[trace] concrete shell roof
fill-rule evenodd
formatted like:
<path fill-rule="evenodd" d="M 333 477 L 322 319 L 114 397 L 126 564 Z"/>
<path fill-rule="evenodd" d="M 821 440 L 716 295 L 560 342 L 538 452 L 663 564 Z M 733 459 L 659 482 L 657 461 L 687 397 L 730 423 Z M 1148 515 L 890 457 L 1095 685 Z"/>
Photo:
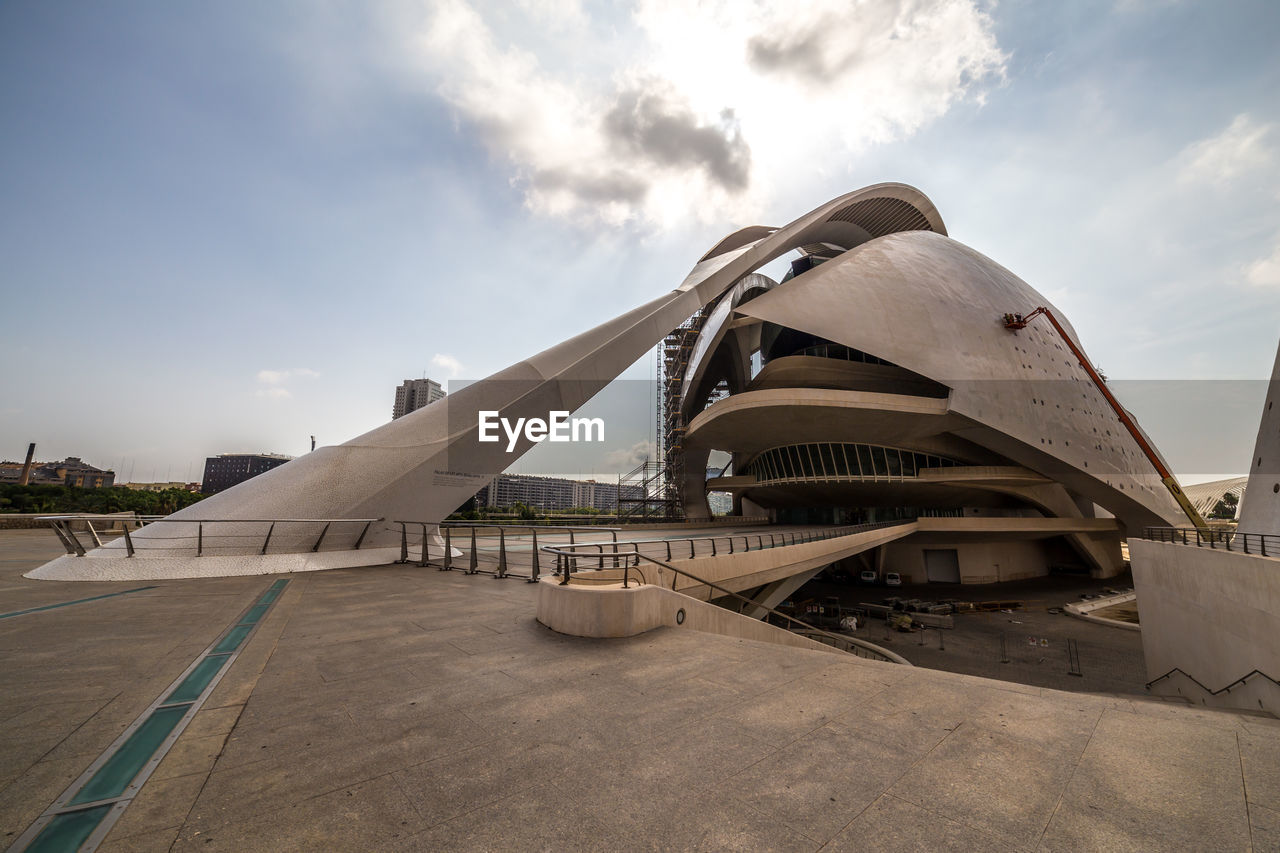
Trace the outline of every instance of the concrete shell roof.
<path fill-rule="evenodd" d="M 999 317 L 1006 312 L 1028 313 L 1038 306 L 1049 306 L 1074 338 L 1077 334 L 1048 300 L 1008 270 L 970 248 L 935 232 L 909 231 L 873 239 L 739 307 L 739 313 L 813 334 L 872 354 L 951 388 L 949 410 L 970 420 L 976 429 L 965 437 L 1066 484 L 1136 525 L 1180 521 L 1180 512 L 1151 465 L 1048 322 L 1037 321 L 1016 334 L 1005 329 Z"/>

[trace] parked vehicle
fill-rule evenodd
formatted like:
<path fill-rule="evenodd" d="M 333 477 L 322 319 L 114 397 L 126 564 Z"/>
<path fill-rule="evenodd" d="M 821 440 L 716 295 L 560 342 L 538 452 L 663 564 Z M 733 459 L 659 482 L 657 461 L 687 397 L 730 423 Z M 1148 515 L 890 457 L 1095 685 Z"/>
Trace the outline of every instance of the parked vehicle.
<path fill-rule="evenodd" d="M 878 583 L 878 574 L 873 570 L 862 570 L 859 576 L 859 582 L 866 585 L 874 585 Z"/>
<path fill-rule="evenodd" d="M 885 574 L 885 585 L 890 586 L 898 587 L 902 586 L 902 581 L 900 573 L 894 572 L 889 572 Z"/>

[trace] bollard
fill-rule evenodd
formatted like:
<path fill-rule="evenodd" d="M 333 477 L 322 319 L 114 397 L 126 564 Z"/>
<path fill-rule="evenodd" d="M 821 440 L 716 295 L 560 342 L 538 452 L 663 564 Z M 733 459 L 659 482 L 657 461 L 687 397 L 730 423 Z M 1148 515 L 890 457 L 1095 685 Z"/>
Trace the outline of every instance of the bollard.
<path fill-rule="evenodd" d="M 495 579 L 501 579 L 506 577 L 507 567 L 507 559 L 505 543 L 505 528 L 499 527 L 500 540 L 499 559 L 497 571 L 495 575 Z"/>
<path fill-rule="evenodd" d="M 469 564 L 467 574 L 473 574 L 477 573 L 478 562 L 477 553 L 476 530 L 474 526 L 471 529 L 471 544 Z"/>
<path fill-rule="evenodd" d="M 539 557 L 536 527 L 532 531 L 532 553 L 531 574 L 528 582 L 535 583 L 539 580 Z"/>

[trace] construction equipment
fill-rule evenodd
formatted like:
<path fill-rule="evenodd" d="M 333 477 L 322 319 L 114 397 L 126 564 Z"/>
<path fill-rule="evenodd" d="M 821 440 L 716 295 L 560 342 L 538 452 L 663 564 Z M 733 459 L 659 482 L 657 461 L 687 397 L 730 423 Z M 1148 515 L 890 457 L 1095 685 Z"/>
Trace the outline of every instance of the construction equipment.
<path fill-rule="evenodd" d="M 1105 381 L 1048 308 L 1041 305 L 1026 315 L 1005 313 L 1001 319 L 1005 328 L 1015 332 L 1024 328 L 1037 316 L 1042 315 L 1047 319 L 1081 365 L 1160 476 L 1164 485 L 1196 528 L 1208 530 L 1208 525 L 1183 492 L 1172 473 L 1168 470 L 1132 419 L 1107 387 Z"/>

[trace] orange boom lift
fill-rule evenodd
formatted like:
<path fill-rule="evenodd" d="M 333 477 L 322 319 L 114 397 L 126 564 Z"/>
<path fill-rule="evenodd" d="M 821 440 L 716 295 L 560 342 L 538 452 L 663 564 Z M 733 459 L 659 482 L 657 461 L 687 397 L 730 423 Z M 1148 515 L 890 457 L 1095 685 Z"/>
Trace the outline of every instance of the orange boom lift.
<path fill-rule="evenodd" d="M 1196 528 L 1207 529 L 1208 525 L 1184 494 L 1172 473 L 1168 470 L 1132 419 L 1109 390 L 1105 382 L 1082 351 L 1074 342 L 1053 314 L 1047 307 L 1041 306 L 1026 315 L 1018 314 L 1005 314 L 1001 319 L 1005 328 L 1014 331 L 1023 329 L 1038 316 L 1043 314 L 1079 362 L 1158 473 L 1167 489 Z"/>

